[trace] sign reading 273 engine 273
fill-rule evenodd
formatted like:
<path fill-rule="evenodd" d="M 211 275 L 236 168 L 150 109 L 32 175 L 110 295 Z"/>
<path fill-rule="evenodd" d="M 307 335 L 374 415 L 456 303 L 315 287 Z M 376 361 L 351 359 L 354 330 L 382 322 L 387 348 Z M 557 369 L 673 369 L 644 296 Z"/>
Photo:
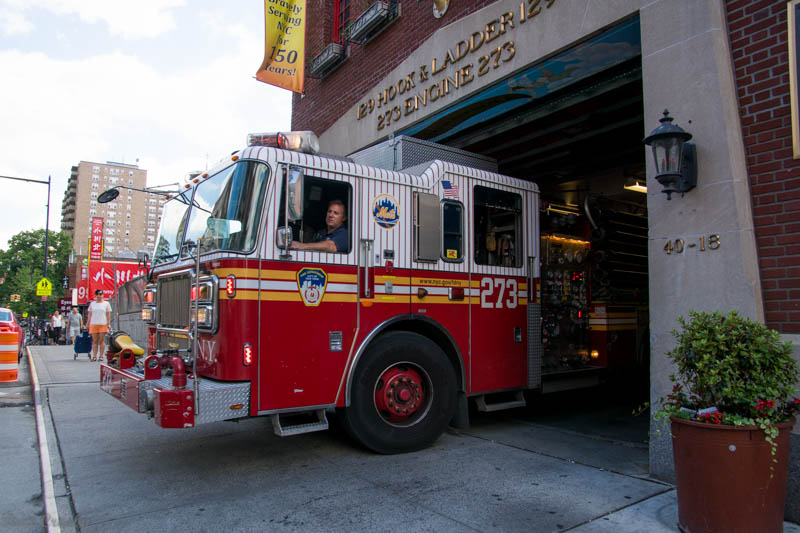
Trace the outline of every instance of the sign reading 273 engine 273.
<path fill-rule="evenodd" d="M 382 130 L 403 117 L 407 116 L 464 86 L 509 62 L 516 54 L 515 42 L 508 38 L 498 44 L 496 40 L 509 35 L 516 28 L 541 14 L 543 10 L 552 7 L 556 0 L 522 0 L 517 12 L 509 11 L 487 22 L 468 37 L 457 42 L 439 57 L 433 57 L 429 64 L 424 64 L 359 105 L 356 110 L 358 121 L 377 111 L 377 130 Z M 459 68 L 452 74 L 447 76 L 446 71 L 450 66 Z"/>

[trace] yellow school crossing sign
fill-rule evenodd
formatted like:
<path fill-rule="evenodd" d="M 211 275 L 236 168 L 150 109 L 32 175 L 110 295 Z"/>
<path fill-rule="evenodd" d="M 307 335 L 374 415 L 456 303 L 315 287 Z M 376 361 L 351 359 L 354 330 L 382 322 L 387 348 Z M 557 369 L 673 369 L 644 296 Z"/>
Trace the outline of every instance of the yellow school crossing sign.
<path fill-rule="evenodd" d="M 36 285 L 36 296 L 50 296 L 52 292 L 52 283 L 48 279 L 43 277 Z"/>

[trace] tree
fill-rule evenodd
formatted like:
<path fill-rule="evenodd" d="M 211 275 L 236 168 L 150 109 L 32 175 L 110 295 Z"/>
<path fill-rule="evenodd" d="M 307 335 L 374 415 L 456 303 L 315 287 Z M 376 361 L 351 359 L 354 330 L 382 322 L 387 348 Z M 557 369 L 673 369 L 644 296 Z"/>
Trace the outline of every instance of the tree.
<path fill-rule="evenodd" d="M 0 249 L 0 305 L 9 307 L 19 315 L 26 312 L 37 316 L 41 311 L 41 297 L 36 295 L 36 284 L 43 276 L 45 230 L 22 231 L 10 239 L 6 250 Z M 49 250 L 48 254 L 47 277 L 53 286 L 52 293 L 45 303 L 45 313 L 51 313 L 56 309 L 58 299 L 64 295 L 61 282 L 66 273 L 69 255 L 72 248 L 71 235 L 50 230 L 48 237 Z M 10 294 L 20 294 L 20 302 L 10 302 Z"/>

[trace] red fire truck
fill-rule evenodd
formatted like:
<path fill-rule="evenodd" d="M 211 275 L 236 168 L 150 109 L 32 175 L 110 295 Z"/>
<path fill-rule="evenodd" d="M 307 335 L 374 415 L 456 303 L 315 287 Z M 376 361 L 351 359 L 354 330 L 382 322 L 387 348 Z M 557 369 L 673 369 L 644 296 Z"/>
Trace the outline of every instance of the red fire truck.
<path fill-rule="evenodd" d="M 285 436 L 328 428 L 327 414 L 335 410 L 351 436 L 380 454 L 405 452 L 431 445 L 449 424 L 464 426 L 468 420 L 468 399 L 474 399 L 483 411 L 524 405 L 523 390 L 542 388 L 542 371 L 569 361 L 547 361 L 549 331 L 540 306 L 540 246 L 574 261 L 587 252 L 588 242 L 556 235 L 539 236 L 539 191 L 534 183 L 438 159 L 401 172 L 357 164 L 348 159 L 316 155 L 318 143 L 311 133 L 252 135 L 248 146 L 200 177 L 165 205 L 148 283 L 144 292 L 142 318 L 149 325 L 147 352 L 137 359 L 134 348 L 117 342 L 115 354 L 101 368 L 101 388 L 164 428 L 191 428 L 200 423 L 270 415 L 275 433 Z M 579 311 L 584 340 L 569 347 L 584 362 L 593 355 L 585 339 L 588 321 L 586 281 L 580 270 L 564 268 L 548 282 L 543 293 Z M 344 208 L 344 238 L 329 251 L 297 249 L 314 240 L 315 231 L 327 236 L 326 215 L 331 204 Z"/>

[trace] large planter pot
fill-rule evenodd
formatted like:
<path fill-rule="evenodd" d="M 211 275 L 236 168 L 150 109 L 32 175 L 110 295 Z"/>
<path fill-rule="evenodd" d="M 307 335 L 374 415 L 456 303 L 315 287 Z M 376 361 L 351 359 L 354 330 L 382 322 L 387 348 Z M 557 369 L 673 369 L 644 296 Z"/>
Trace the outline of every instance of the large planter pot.
<path fill-rule="evenodd" d="M 766 442 L 764 432 L 755 426 L 742 427 L 701 423 L 671 417 L 671 429 L 677 485 L 679 529 L 685 533 L 782 532 L 785 502 L 791 427 L 794 421 L 778 424 L 779 434 L 776 440 L 777 447 L 774 464 L 770 445 Z"/>

